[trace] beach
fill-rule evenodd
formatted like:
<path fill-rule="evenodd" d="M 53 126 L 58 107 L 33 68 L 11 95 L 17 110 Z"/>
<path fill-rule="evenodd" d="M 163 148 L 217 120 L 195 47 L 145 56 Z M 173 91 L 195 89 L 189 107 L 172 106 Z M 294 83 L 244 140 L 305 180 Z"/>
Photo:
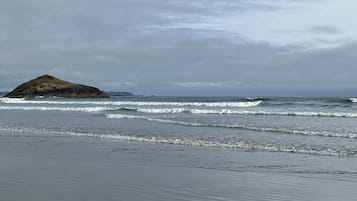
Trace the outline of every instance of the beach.
<path fill-rule="evenodd" d="M 35 200 L 39 201 L 52 200 L 187 200 L 329 200 L 351 200 L 357 196 L 355 189 L 357 185 L 357 179 L 355 169 L 356 159 L 331 158 L 301 155 L 291 155 L 284 153 L 246 152 L 231 150 L 220 150 L 216 148 L 189 147 L 176 145 L 165 145 L 121 142 L 99 139 L 64 137 L 2 137 L 0 143 L 0 188 L 1 200 Z"/>
<path fill-rule="evenodd" d="M 0 7 L 0 201 L 352 201 L 357 200 L 357 67 L 357 30 L 355 25 L 357 1 L 310 0 L 201 0 L 191 1 L 169 0 L 70 1 L 56 0 L 1 0 Z"/>
<path fill-rule="evenodd" d="M 17 200 L 153 200 L 315 200 L 353 200 L 356 196 L 357 178 L 354 136 L 351 132 L 354 128 L 354 101 L 344 102 L 338 99 L 340 105 L 333 108 L 328 104 L 336 105 L 336 99 L 322 100 L 294 100 L 296 111 L 291 111 L 291 100 L 258 100 L 230 98 L 207 99 L 167 98 L 144 100 L 140 97 L 126 98 L 118 98 L 103 100 L 42 99 L 3 99 L 0 108 L 0 200 L 8 201 Z M 219 114 L 203 114 L 187 113 L 189 109 L 193 111 L 226 111 Z M 226 114 L 227 111 L 244 112 L 248 114 Z M 178 105 L 186 111 L 176 113 Z M 253 112 L 270 113 L 262 115 L 252 115 Z M 287 112 L 297 114 L 283 116 Z M 279 110 L 272 110 L 279 104 Z M 138 112 L 139 109 L 150 113 Z M 290 106 L 281 106 L 282 102 Z M 349 108 L 340 106 L 349 104 Z M 344 125 L 343 129 L 335 125 Z"/>

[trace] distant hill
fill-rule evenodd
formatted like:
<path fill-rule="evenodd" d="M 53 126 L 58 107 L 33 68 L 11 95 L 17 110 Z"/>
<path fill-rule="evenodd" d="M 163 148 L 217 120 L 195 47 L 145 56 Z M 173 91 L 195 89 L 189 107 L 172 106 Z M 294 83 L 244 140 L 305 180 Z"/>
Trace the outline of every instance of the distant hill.
<path fill-rule="evenodd" d="M 113 91 L 109 91 L 111 92 L 106 92 L 111 96 L 134 96 L 134 94 L 130 93 L 131 92 L 119 91 L 120 92 Z"/>
<path fill-rule="evenodd" d="M 4 96 L 10 92 L 7 91 L 0 91 L 0 97 Z"/>
<path fill-rule="evenodd" d="M 94 87 L 65 81 L 49 75 L 43 75 L 20 85 L 12 91 L 4 96 L 11 98 L 24 98 L 47 97 L 54 97 L 75 98 L 108 98 L 109 96 L 108 94 Z"/>

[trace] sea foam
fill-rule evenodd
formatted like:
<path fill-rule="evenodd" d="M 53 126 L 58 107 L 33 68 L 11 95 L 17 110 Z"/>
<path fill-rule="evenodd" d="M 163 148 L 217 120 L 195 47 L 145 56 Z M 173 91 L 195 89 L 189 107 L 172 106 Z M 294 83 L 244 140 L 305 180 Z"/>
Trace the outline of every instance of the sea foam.
<path fill-rule="evenodd" d="M 330 148 L 298 147 L 286 145 L 270 144 L 261 144 L 252 142 L 240 141 L 225 142 L 221 141 L 204 139 L 184 138 L 171 138 L 167 137 L 155 136 L 142 136 L 130 135 L 119 133 L 105 133 L 85 132 L 63 131 L 59 131 L 46 129 L 28 128 L 22 128 L 0 127 L 0 131 L 12 132 L 19 133 L 29 133 L 40 134 L 44 136 L 64 136 L 87 137 L 91 137 L 105 139 L 139 142 L 147 143 L 166 144 L 178 145 L 193 146 L 212 147 L 234 149 L 239 149 L 249 151 L 285 152 L 290 153 L 306 154 L 328 156 L 351 157 L 357 157 L 357 152 L 345 149 L 339 150 L 334 149 Z M 15 134 L 14 137 L 22 137 L 20 136 Z M 12 137 L 9 135 L 5 137 Z M 32 135 L 26 135 L 29 137 Z"/>
<path fill-rule="evenodd" d="M 169 114 L 186 113 L 193 114 L 230 115 L 250 115 L 283 116 L 293 116 L 316 117 L 329 117 L 352 118 L 357 118 L 357 113 L 333 112 L 327 112 L 299 111 L 275 111 L 253 110 L 229 109 L 202 109 L 181 107 L 167 108 L 126 108 L 121 107 L 99 106 L 83 107 L 75 106 L 67 107 L 55 106 L 51 107 L 41 106 L 7 105 L 3 106 L 0 106 L 0 110 L 23 110 L 46 111 L 62 111 L 85 112 L 92 112 L 113 111 L 115 110 L 128 111 L 153 114 Z"/>
<path fill-rule="evenodd" d="M 349 100 L 353 103 L 357 103 L 357 98 L 349 98 Z"/>
<path fill-rule="evenodd" d="M 136 119 L 143 120 L 160 123 L 174 124 L 186 126 L 201 127 L 211 127 L 222 128 L 241 129 L 262 132 L 267 132 L 280 133 L 297 135 L 316 136 L 327 137 L 342 138 L 357 139 L 357 133 L 339 133 L 328 131 L 321 131 L 301 130 L 297 130 L 286 128 L 263 127 L 259 127 L 247 125 L 237 124 L 212 124 L 192 122 L 178 121 L 177 120 L 165 119 L 151 117 L 134 115 L 120 114 L 106 114 L 106 117 L 110 119 Z"/>
<path fill-rule="evenodd" d="M 107 107 L 46 107 L 28 106 L 0 106 L 0 110 L 21 110 L 40 111 L 56 111 L 75 112 L 100 112 L 107 111 L 116 110 L 119 108 Z"/>
<path fill-rule="evenodd" d="M 147 101 L 149 102 L 137 101 L 58 101 L 53 100 L 49 101 L 43 100 L 28 100 L 21 98 L 0 98 L 0 102 L 11 104 L 40 104 L 63 105 L 69 105 L 67 104 L 76 105 L 107 105 L 120 106 L 124 105 L 143 106 L 175 106 L 179 107 L 190 106 L 195 106 L 216 107 L 252 107 L 260 105 L 263 101 L 260 100 L 256 101 L 231 102 L 153 102 Z"/>
<path fill-rule="evenodd" d="M 136 111 L 144 113 L 159 114 L 171 114 L 182 113 L 201 114 L 205 114 L 228 115 L 230 114 L 235 115 L 261 115 L 284 116 L 294 116 L 317 117 L 336 117 L 353 118 L 357 118 L 357 113 L 332 112 L 322 112 L 304 111 L 300 112 L 298 111 L 294 111 L 290 112 L 286 111 L 278 112 L 280 111 L 266 111 L 246 110 L 224 109 L 201 109 L 179 108 L 137 108 Z"/>

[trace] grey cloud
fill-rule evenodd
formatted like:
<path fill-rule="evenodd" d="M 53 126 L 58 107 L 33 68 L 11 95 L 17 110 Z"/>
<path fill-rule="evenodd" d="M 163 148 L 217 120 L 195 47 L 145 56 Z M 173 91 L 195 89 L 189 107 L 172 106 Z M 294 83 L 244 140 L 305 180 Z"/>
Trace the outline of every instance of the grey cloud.
<path fill-rule="evenodd" d="M 353 44 L 336 49 L 307 52 L 290 50 L 300 50 L 299 46 L 274 47 L 266 43 L 245 41 L 237 36 L 231 37 L 222 32 L 215 30 L 180 28 L 174 28 L 173 23 L 198 20 L 208 15 L 216 15 L 221 12 L 246 11 L 250 9 L 271 10 L 280 9 L 269 4 L 257 4 L 252 1 L 237 1 L 229 0 L 217 2 L 206 0 L 185 2 L 181 1 L 166 1 L 154 0 L 150 1 L 128 0 L 116 1 L 112 0 L 96 1 L 79 0 L 74 2 L 69 0 L 47 1 L 41 0 L 27 1 L 14 0 L 0 2 L 0 89 L 11 89 L 21 82 L 45 73 L 49 73 L 70 80 L 98 86 L 106 90 L 128 90 L 138 94 L 178 95 L 183 94 L 213 95 L 270 94 L 282 94 L 292 91 L 339 89 L 350 89 L 357 86 L 353 74 L 357 73 L 354 67 L 357 45 Z M 333 32 L 332 27 L 314 27 L 312 31 Z"/>
<path fill-rule="evenodd" d="M 341 30 L 334 26 L 322 25 L 321 26 L 317 26 L 309 27 L 305 29 L 299 30 L 298 29 L 294 30 L 283 30 L 275 31 L 275 33 L 286 34 L 327 34 L 332 35 L 341 34 L 342 32 Z"/>
<path fill-rule="evenodd" d="M 326 26 L 315 26 L 310 28 L 309 31 L 310 31 L 314 33 L 331 34 L 340 34 L 342 31 L 337 28 L 337 27 L 325 25 Z"/>

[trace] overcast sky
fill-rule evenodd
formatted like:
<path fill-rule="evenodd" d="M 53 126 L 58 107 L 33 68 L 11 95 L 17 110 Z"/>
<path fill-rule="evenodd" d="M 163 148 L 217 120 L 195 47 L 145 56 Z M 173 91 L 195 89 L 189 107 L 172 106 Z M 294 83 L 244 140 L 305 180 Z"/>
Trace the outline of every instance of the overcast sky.
<path fill-rule="evenodd" d="M 99 0 L 0 0 L 0 90 L 10 90 L 22 82 L 44 74 L 50 74 L 66 80 L 97 86 L 103 90 L 126 91 L 146 95 L 242 95 L 357 95 L 357 51 L 356 0 Z"/>

